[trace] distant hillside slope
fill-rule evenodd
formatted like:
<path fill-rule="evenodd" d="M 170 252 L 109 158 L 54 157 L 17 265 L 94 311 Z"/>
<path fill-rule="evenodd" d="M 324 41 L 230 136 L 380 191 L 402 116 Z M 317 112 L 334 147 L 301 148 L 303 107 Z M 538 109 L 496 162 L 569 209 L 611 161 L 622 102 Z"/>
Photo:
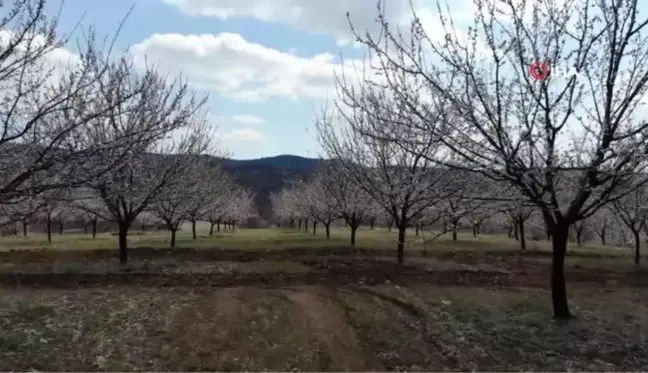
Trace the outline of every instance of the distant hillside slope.
<path fill-rule="evenodd" d="M 282 169 L 299 170 L 307 172 L 311 172 L 320 164 L 321 160 L 318 159 L 308 158 L 292 155 L 278 155 L 278 156 L 247 160 L 240 160 L 228 159 L 224 160 L 224 167 L 229 168 L 254 167 L 265 166 L 273 167 Z"/>
<path fill-rule="evenodd" d="M 272 211 L 269 197 L 271 193 L 282 189 L 286 180 L 291 180 L 309 176 L 321 164 L 322 160 L 290 155 L 279 155 L 279 156 L 248 160 L 242 160 L 226 159 L 223 163 L 225 170 L 234 176 L 238 183 L 245 187 L 250 188 L 257 192 L 256 203 L 257 207 L 261 216 L 268 221 L 272 221 Z"/>

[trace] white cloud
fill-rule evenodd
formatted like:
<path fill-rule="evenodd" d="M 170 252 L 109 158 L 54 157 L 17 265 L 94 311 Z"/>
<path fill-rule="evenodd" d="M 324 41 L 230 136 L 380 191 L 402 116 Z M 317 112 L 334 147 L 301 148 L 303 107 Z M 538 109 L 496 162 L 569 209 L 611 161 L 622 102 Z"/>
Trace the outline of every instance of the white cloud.
<path fill-rule="evenodd" d="M 312 0 L 163 0 L 168 4 L 176 7 L 186 14 L 194 16 L 214 17 L 225 20 L 233 18 L 252 18 L 267 22 L 280 23 L 305 31 L 332 35 L 342 44 L 347 44 L 354 39 L 346 14 L 347 10 L 357 30 L 362 32 L 366 29 L 375 30 L 376 0 L 332 0 L 328 1 Z M 388 20 L 397 22 L 410 13 L 410 6 L 408 0 L 386 1 L 386 13 Z M 417 3 L 426 0 L 416 0 Z"/>
<path fill-rule="evenodd" d="M 230 118 L 235 122 L 245 124 L 265 124 L 265 120 L 259 117 L 251 115 L 235 115 Z"/>
<path fill-rule="evenodd" d="M 251 141 L 258 140 L 262 138 L 262 134 L 258 131 L 254 129 L 248 128 L 241 129 L 235 129 L 230 131 L 223 134 L 223 140 L 244 141 Z"/>
<path fill-rule="evenodd" d="M 357 47 L 362 45 L 357 43 L 347 17 L 347 11 L 356 31 L 363 36 L 367 32 L 376 36 L 381 29 L 377 21 L 378 10 L 376 0 L 335 0 L 326 2 L 311 0 L 162 0 L 166 3 L 191 16 L 213 17 L 225 20 L 236 18 L 250 18 L 266 22 L 284 24 L 297 29 L 317 33 L 332 35 L 340 47 L 352 45 Z M 384 19 L 393 27 L 398 27 L 407 35 L 414 12 L 417 15 L 428 35 L 435 40 L 444 40 L 444 31 L 437 12 L 437 1 L 431 0 L 409 0 L 382 1 Z M 449 11 L 456 27 L 462 29 L 473 22 L 477 7 L 473 0 L 456 0 L 449 3 Z M 483 2 L 484 6 L 494 5 L 500 20 L 510 19 L 507 15 L 511 10 L 500 0 L 488 0 Z M 526 3 L 524 10 L 524 18 L 530 20 L 531 11 L 535 3 L 521 0 L 513 0 L 514 6 L 519 7 Z M 556 0 L 557 5 L 562 5 L 565 0 Z M 464 39 L 467 35 L 459 35 L 459 39 Z M 442 9 L 446 11 L 445 4 L 441 3 Z"/>
<path fill-rule="evenodd" d="M 76 63 L 80 62 L 79 56 L 65 48 L 51 48 L 51 53 L 44 55 L 49 59 L 62 63 Z M 38 34 L 32 37 L 24 36 L 24 37 L 23 42 L 16 44 L 16 50 L 23 52 L 29 49 L 33 50 L 39 48 L 45 47 L 48 42 L 44 36 Z M 18 38 L 23 36 L 18 34 L 15 34 L 13 30 L 0 30 L 0 46 L 5 47 L 11 42 L 15 43 Z"/>
<path fill-rule="evenodd" d="M 336 60 L 335 55 L 326 52 L 309 56 L 296 56 L 294 50 L 282 51 L 247 41 L 241 35 L 233 33 L 188 35 L 170 33 L 153 35 L 132 47 L 132 52 L 138 62 L 143 62 L 145 56 L 162 70 L 174 74 L 181 73 L 189 79 L 195 87 L 211 91 L 224 97 L 245 101 L 261 101 L 273 98 L 306 99 L 329 99 L 335 92 L 336 73 L 344 72 L 349 81 L 354 82 L 354 66 L 360 67 L 359 60 L 344 61 L 344 66 Z M 221 18 L 252 18 L 268 22 L 283 23 L 298 29 L 333 35 L 340 46 L 352 44 L 356 46 L 346 15 L 347 9 L 359 32 L 369 31 L 377 32 L 379 26 L 376 22 L 377 9 L 375 0 L 336 1 L 328 2 L 305 0 L 163 0 L 189 15 Z M 444 34 L 432 0 L 413 0 L 413 5 L 428 35 L 435 40 L 442 40 Z M 412 14 L 409 1 L 386 1 L 385 13 L 391 26 L 409 24 Z M 454 4 L 452 10 L 460 14 L 469 10 L 470 0 L 461 0 Z"/>
<path fill-rule="evenodd" d="M 356 31 L 362 35 L 366 32 L 376 36 L 381 27 L 377 22 L 378 9 L 376 0 L 335 0 L 329 1 L 307 0 L 162 0 L 168 4 L 174 6 L 187 15 L 218 18 L 224 20 L 236 18 L 253 18 L 264 22 L 285 24 L 299 30 L 330 35 L 336 39 L 338 46 L 358 46 L 349 19 Z M 439 36 L 441 26 L 436 13 L 436 0 L 414 0 L 410 1 L 404 0 L 391 1 L 387 0 L 382 3 L 384 18 L 392 27 L 399 26 L 406 32 L 413 17 L 413 8 L 426 29 L 433 37 Z M 454 0 L 451 9 L 456 22 L 472 21 L 474 9 L 473 0 Z M 431 20 L 428 14 L 435 14 Z"/>
<path fill-rule="evenodd" d="M 43 55 L 30 66 L 30 71 L 34 74 L 40 74 L 39 76 L 47 78 L 48 83 L 55 83 L 64 74 L 68 73 L 70 69 L 78 66 L 81 62 L 79 55 L 65 48 L 56 48 L 46 47 L 48 41 L 42 35 L 35 35 L 33 39 L 27 36 L 23 40 L 23 42 L 17 44 L 11 55 L 5 60 L 0 63 L 0 68 L 7 68 L 13 64 L 17 58 L 24 58 L 24 53 L 28 50 L 32 51 L 44 47 L 50 51 Z M 4 30 L 0 30 L 0 48 L 6 49 L 8 45 L 16 42 L 20 36 L 13 31 L 8 29 Z M 8 84 L 17 84 L 12 78 L 20 79 L 18 75 L 21 73 L 20 69 L 14 69 L 13 77 L 5 76 L 3 80 L 4 86 L 8 80 L 12 82 Z"/>
<path fill-rule="evenodd" d="M 295 99 L 306 98 L 319 99 L 328 97 L 333 91 L 335 86 L 335 71 L 341 71 L 342 65 L 336 62 L 333 54 L 323 53 L 308 57 L 300 57 L 265 46 L 249 42 L 240 35 L 231 33 L 194 35 L 170 34 L 156 34 L 132 47 L 131 51 L 137 63 L 152 62 L 160 69 L 175 74 L 183 73 L 198 88 L 210 90 L 225 97 L 248 101 L 257 101 L 272 98 L 288 98 Z M 344 64 L 353 64 L 352 60 Z"/>

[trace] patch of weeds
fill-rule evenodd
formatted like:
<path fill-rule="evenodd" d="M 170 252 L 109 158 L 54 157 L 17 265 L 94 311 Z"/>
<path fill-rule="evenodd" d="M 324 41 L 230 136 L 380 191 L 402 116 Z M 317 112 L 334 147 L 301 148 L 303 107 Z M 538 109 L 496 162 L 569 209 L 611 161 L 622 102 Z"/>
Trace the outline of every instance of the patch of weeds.
<path fill-rule="evenodd" d="M 592 371 L 616 369 L 632 370 L 639 369 L 639 361 L 647 361 L 648 355 L 645 351 L 645 343 L 639 338 L 641 326 L 631 331 L 604 312 L 598 312 L 598 317 L 593 318 L 591 313 L 586 311 L 590 306 L 583 304 L 581 308 L 573 307 L 578 313 L 578 318 L 567 323 L 556 323 L 551 318 L 547 303 L 549 296 L 546 292 L 528 289 L 520 292 L 501 290 L 490 290 L 490 297 L 475 289 L 445 289 L 446 294 L 436 294 L 435 298 L 440 295 L 448 299 L 445 305 L 439 305 L 437 299 L 429 299 L 431 294 L 424 294 L 427 300 L 428 340 L 435 340 L 448 351 L 453 351 L 461 360 L 460 370 L 541 370 L 545 371 L 562 370 L 579 370 Z M 611 299 L 603 300 L 604 293 L 598 293 L 599 302 L 615 304 Z M 628 351 L 643 351 L 633 354 L 634 361 L 627 358 Z M 581 299 L 575 296 L 574 303 L 579 304 Z M 483 298 L 491 298 L 484 303 Z M 647 321 L 642 316 L 643 324 Z"/>
<path fill-rule="evenodd" d="M 21 336 L 13 335 L 0 335 L 0 344 L 1 348 L 5 353 L 14 354 L 18 354 L 23 352 L 23 344 L 24 338 L 21 338 Z"/>
<path fill-rule="evenodd" d="M 56 311 L 55 307 L 48 305 L 33 305 L 21 303 L 18 308 L 12 311 L 7 317 L 13 319 L 15 323 L 33 324 L 45 321 L 46 319 L 51 317 L 55 315 Z"/>

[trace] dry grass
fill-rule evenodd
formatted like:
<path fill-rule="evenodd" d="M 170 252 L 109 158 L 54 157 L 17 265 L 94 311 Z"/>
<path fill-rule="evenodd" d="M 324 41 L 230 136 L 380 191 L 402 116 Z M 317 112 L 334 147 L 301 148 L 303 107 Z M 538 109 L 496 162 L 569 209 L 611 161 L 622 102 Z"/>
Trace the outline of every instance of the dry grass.
<path fill-rule="evenodd" d="M 642 370 L 648 363 L 648 347 L 643 335 L 648 325 L 648 293 L 643 290 L 615 289 L 608 291 L 580 288 L 572 290 L 573 307 L 579 318 L 565 325 L 550 321 L 546 291 L 519 289 L 436 288 L 428 286 L 403 287 L 384 285 L 376 287 L 347 287 L 343 288 L 297 287 L 282 289 L 266 289 L 247 287 L 218 289 L 202 288 L 152 288 L 126 287 L 65 290 L 1 289 L 0 370 L 89 370 L 112 371 L 151 370 L 281 371 L 418 370 L 497 370 L 501 371 L 556 370 Z"/>

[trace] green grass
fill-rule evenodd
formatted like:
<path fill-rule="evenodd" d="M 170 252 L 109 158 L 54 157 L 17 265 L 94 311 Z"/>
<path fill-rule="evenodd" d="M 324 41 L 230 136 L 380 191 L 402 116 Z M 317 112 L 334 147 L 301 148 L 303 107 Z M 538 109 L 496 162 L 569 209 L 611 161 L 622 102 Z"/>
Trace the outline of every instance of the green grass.
<path fill-rule="evenodd" d="M 221 230 L 209 236 L 209 224 L 198 224 L 198 239 L 193 241 L 190 226 L 186 224 L 178 234 L 176 240 L 176 248 L 188 248 L 209 249 L 214 248 L 249 250 L 305 248 L 321 249 L 330 248 L 342 248 L 350 246 L 350 230 L 346 228 L 332 228 L 330 240 L 326 238 L 324 229 L 318 227 L 317 234 L 284 228 L 250 229 L 238 229 L 234 232 Z M 457 242 L 452 240 L 452 235 L 448 234 L 435 238 L 432 232 L 423 232 L 417 237 L 413 230 L 409 230 L 406 239 L 406 247 L 408 251 L 444 252 L 449 251 L 512 251 L 519 250 L 519 243 L 505 236 L 481 235 L 474 237 L 469 233 L 459 233 Z M 112 249 L 117 248 L 117 236 L 105 233 L 97 235 L 94 239 L 88 234 L 65 234 L 52 236 L 52 243 L 48 243 L 46 234 L 31 234 L 26 237 L 20 236 L 8 236 L 0 238 L 0 250 L 42 249 L 73 250 Z M 357 232 L 356 247 L 362 249 L 375 249 L 390 250 L 396 248 L 397 234 L 395 230 L 390 233 L 387 229 L 371 230 L 363 228 Z M 129 248 L 166 248 L 170 246 L 170 233 L 162 231 L 145 233 L 133 231 L 129 238 Z M 600 246 L 590 243 L 580 247 L 570 244 L 570 251 L 583 254 L 602 253 L 623 256 L 630 255 L 631 250 Z M 535 241 L 527 240 L 527 250 L 550 251 L 550 243 L 546 241 Z"/>
<path fill-rule="evenodd" d="M 330 239 L 326 239 L 324 230 L 319 230 L 314 237 L 311 232 L 306 232 L 289 229 L 238 229 L 234 231 L 225 231 L 215 232 L 211 237 L 208 233 L 208 226 L 203 225 L 199 227 L 197 240 L 193 240 L 190 227 L 186 227 L 177 234 L 175 247 L 180 248 L 202 248 L 253 249 L 307 248 L 345 247 L 350 245 L 350 231 L 346 229 L 332 229 Z M 26 237 L 18 236 L 9 236 L 0 238 L 0 249 L 4 250 L 17 249 L 60 249 L 65 250 L 84 249 L 108 249 L 117 247 L 117 236 L 109 234 L 99 234 L 94 240 L 91 235 L 81 234 L 73 234 L 53 235 L 51 244 L 47 242 L 47 236 L 40 234 L 33 234 Z M 379 231 L 359 230 L 356 238 L 357 246 L 361 248 L 390 248 L 395 247 L 396 234 L 385 231 Z M 129 237 L 129 246 L 133 248 L 144 247 L 166 248 L 170 246 L 170 232 L 158 231 L 160 232 L 133 232 Z"/>

